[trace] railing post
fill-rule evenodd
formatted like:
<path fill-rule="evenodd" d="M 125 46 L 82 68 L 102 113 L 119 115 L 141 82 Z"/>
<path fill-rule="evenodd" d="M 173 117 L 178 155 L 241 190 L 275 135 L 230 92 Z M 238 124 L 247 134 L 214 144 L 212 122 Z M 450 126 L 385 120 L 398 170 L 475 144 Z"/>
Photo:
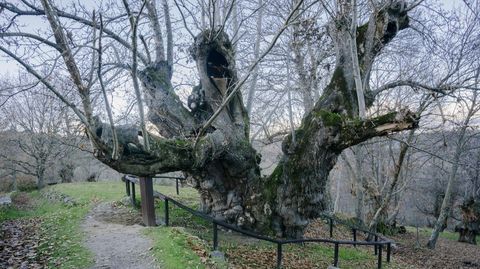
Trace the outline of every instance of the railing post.
<path fill-rule="evenodd" d="M 217 223 L 213 222 L 213 249 L 214 251 L 217 250 L 218 246 L 218 230 Z"/>
<path fill-rule="evenodd" d="M 134 182 L 131 182 L 131 198 L 132 206 L 135 207 L 136 207 L 136 201 L 135 186 Z"/>
<path fill-rule="evenodd" d="M 380 269 L 382 268 L 382 254 L 383 244 L 379 244 L 381 245 L 378 245 L 378 261 L 377 268 Z"/>
<path fill-rule="evenodd" d="M 168 199 L 169 198 L 165 197 L 164 202 L 165 219 L 165 226 L 169 226 L 169 204 Z"/>
<path fill-rule="evenodd" d="M 377 249 L 378 247 L 376 243 L 374 246 L 374 255 L 377 255 Z M 378 241 L 378 237 L 379 236 L 375 235 L 374 240 L 374 242 L 377 242 Z"/>
<path fill-rule="evenodd" d="M 357 240 L 357 231 L 354 227 L 352 230 L 353 234 L 353 241 L 356 242 Z M 354 242 L 353 246 L 356 247 L 356 245 Z"/>
<path fill-rule="evenodd" d="M 179 195 L 179 181 L 177 177 L 176 180 L 176 194 Z"/>
<path fill-rule="evenodd" d="M 128 179 L 127 180 L 126 176 L 124 177 L 126 188 L 126 195 L 129 196 L 130 196 L 130 183 Z"/>
<path fill-rule="evenodd" d="M 339 251 L 339 244 L 337 243 L 335 243 L 334 248 L 334 261 L 333 263 L 334 267 L 338 267 L 338 263 Z"/>
<path fill-rule="evenodd" d="M 282 267 L 282 243 L 277 243 L 277 269 L 283 268 Z"/>
<path fill-rule="evenodd" d="M 390 241 L 387 245 L 387 263 L 390 263 L 391 257 L 391 243 Z"/>
<path fill-rule="evenodd" d="M 331 217 L 329 220 L 329 229 L 330 237 L 333 237 L 333 220 Z"/>

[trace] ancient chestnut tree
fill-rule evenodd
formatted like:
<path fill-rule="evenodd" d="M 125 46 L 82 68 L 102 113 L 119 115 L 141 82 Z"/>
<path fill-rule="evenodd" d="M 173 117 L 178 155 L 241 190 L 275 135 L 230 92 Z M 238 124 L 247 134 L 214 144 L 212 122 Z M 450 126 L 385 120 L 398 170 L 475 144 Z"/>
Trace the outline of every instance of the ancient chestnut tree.
<path fill-rule="evenodd" d="M 357 28 L 356 8 L 355 1 L 339 1 L 327 30 L 335 45 L 336 62 L 330 82 L 311 110 L 306 112 L 300 127 L 283 139 L 283 157 L 270 177 L 261 177 L 259 167 L 260 157 L 251 145 L 249 137 L 249 118 L 239 90 L 245 80 L 239 78 L 236 67 L 234 46 L 221 25 L 201 31 L 194 39 L 190 52 L 196 64 L 200 81 L 192 90 L 187 107 L 181 102 L 172 85 L 173 63 L 171 55 L 172 38 L 169 17 L 165 16 L 167 24 L 167 50 L 163 50 L 163 43 L 154 1 L 145 1 L 137 13 L 131 11 L 127 1 L 122 1 L 130 19 L 131 42 L 122 39 L 94 16 L 92 20 L 86 20 L 55 8 L 49 0 L 42 0 L 42 7 L 30 5 L 28 11 L 6 3 L 1 3 L 0 7 L 15 14 L 47 16 L 53 34 L 54 42 L 38 36 L 37 41 L 51 45 L 59 52 L 73 81 L 77 87 L 82 109 L 67 100 L 42 76 L 8 49 L 0 45 L 0 50 L 16 60 L 35 76 L 72 109 L 85 126 L 99 160 L 120 172 L 144 176 L 174 171 L 183 171 L 200 193 L 204 210 L 213 216 L 245 228 L 273 232 L 280 236 L 300 237 L 309 220 L 316 217 L 327 208 L 326 185 L 329 173 L 342 150 L 371 138 L 416 127 L 419 119 L 415 114 L 407 110 L 392 112 L 373 118 L 368 118 L 365 112 L 372 104 L 376 94 L 369 87 L 369 75 L 376 57 L 395 36 L 409 25 L 408 8 L 405 1 L 387 1 L 373 10 L 367 22 Z M 133 63 L 126 66 L 132 77 L 135 91 L 142 89 L 148 111 L 145 120 L 155 127 L 155 131 L 146 130 L 144 122 L 139 126 L 113 126 L 111 118 L 106 124 L 93 114 L 90 83 L 83 78 L 69 40 L 69 33 L 64 30 L 59 18 L 73 20 L 90 27 L 100 36 L 106 36 L 118 41 L 133 54 Z M 137 26 L 144 9 L 154 32 L 155 58 L 137 52 Z M 102 50 L 96 50 L 100 64 Z M 164 5 L 165 11 L 168 15 L 168 5 Z M 102 85 L 101 72 L 97 72 Z M 298 7 L 303 1 L 296 1 Z"/>

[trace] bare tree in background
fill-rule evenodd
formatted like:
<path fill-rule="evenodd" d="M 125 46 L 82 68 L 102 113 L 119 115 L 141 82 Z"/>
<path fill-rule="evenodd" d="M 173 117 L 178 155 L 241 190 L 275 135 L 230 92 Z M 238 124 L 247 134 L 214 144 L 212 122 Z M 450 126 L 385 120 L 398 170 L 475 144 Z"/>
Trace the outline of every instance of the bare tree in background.
<path fill-rule="evenodd" d="M 439 216 L 437 220 L 427 245 L 430 248 L 435 248 L 436 242 L 444 224 L 449 217 L 451 210 L 451 204 L 453 189 L 456 184 L 460 158 L 462 154 L 465 150 L 465 146 L 467 141 L 466 131 L 475 115 L 480 109 L 478 98 L 478 91 L 474 91 L 472 92 L 468 92 L 460 97 L 462 102 L 462 106 L 464 109 L 463 113 L 459 113 L 465 117 L 461 122 L 458 130 L 459 134 L 456 142 L 454 154 L 447 184 Z M 477 85 L 479 80 L 480 68 L 479 68 L 476 75 L 475 82 Z"/>
<path fill-rule="evenodd" d="M 234 5 L 227 3 L 224 8 L 213 4 L 203 13 L 211 26 L 197 34 L 189 51 L 195 62 L 200 82 L 193 89 L 188 99 L 188 108 L 184 106 L 173 85 L 173 35 L 168 2 L 162 2 L 162 20 L 158 15 L 159 5 L 152 1 L 132 2 L 125 0 L 121 6 L 111 3 L 105 4 L 115 14 L 107 15 L 105 9 L 92 13 L 86 9 L 56 8 L 50 0 L 42 0 L 40 7 L 33 1 L 23 0 L 21 6 L 0 2 L 3 14 L 0 51 L 18 62 L 70 108 L 84 125 L 99 160 L 120 172 L 144 176 L 173 171 L 184 171 L 201 194 L 205 209 L 213 216 L 249 229 L 272 230 L 283 236 L 301 237 L 309 219 L 316 217 L 328 208 L 326 188 L 329 173 L 342 150 L 371 138 L 417 127 L 419 117 L 407 109 L 385 112 L 370 118 L 365 112 L 373 105 L 376 95 L 382 91 L 413 82 L 391 84 L 373 92 L 370 88 L 370 74 L 376 58 L 401 30 L 408 28 L 410 6 L 404 1 L 385 1 L 363 9 L 368 15 L 359 20 L 359 8 L 354 1 L 339 1 L 334 5 L 315 2 L 296 1 L 257 59 L 239 77 L 233 45 L 224 28 L 234 9 Z M 284 31 L 296 23 L 305 10 L 313 6 L 325 9 L 330 16 L 330 22 L 326 28 L 335 48 L 335 64 L 330 81 L 302 118 L 301 126 L 283 140 L 283 157 L 271 176 L 260 178 L 259 157 L 250 142 L 250 121 L 240 90 L 259 63 L 272 49 Z M 127 79 L 135 94 L 140 122 L 136 125 L 114 125 L 111 116 L 108 123 L 103 123 L 97 115 L 99 110 L 94 101 L 113 87 L 118 79 Z M 8 40 L 26 39 L 49 49 L 46 58 L 55 59 L 45 64 L 53 69 L 66 68 L 76 89 L 75 98 L 64 94 L 51 83 L 52 78 L 36 71 L 35 62 L 28 59 L 30 49 L 24 55 Z M 51 30 L 36 35 L 27 33 L 15 22 L 19 16 L 46 16 Z M 175 2 L 181 16 L 185 17 L 182 1 Z M 83 30 L 76 33 L 70 32 L 69 23 Z M 148 109 L 146 116 L 142 117 L 143 103 Z M 100 66 L 97 53 L 104 57 Z M 417 82 L 417 88 L 430 88 Z M 108 105 L 102 109 L 110 110 L 112 105 Z M 118 15 L 126 13 L 129 19 Z M 57 63 L 60 58 L 65 65 Z M 193 36 L 192 28 L 187 31 Z"/>
<path fill-rule="evenodd" d="M 65 113 L 65 109 L 63 105 L 45 89 L 41 86 L 37 86 L 36 89 L 19 93 L 0 109 L 4 117 L 8 118 L 10 130 L 6 132 L 6 138 L 11 146 L 11 152 L 2 151 L 0 154 L 0 159 L 4 162 L 11 164 L 9 168 L 13 173 L 20 173 L 33 176 L 37 179 L 37 187 L 42 188 L 46 183 L 47 170 L 52 167 L 54 163 L 65 157 L 65 148 L 62 142 L 62 132 L 65 128 L 63 114 Z"/>

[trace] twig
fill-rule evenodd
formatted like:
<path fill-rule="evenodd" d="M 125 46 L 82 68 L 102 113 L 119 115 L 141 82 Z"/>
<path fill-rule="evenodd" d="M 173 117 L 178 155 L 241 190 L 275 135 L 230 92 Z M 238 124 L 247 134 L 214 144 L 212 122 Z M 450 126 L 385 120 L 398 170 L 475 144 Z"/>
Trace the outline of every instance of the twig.
<path fill-rule="evenodd" d="M 194 146 L 198 143 L 199 138 L 203 135 L 206 130 L 220 114 L 222 111 L 235 96 L 240 89 L 249 77 L 252 72 L 255 68 L 263 59 L 270 51 L 275 45 L 277 41 L 280 36 L 290 24 L 292 18 L 303 2 L 303 0 L 300 0 L 291 12 L 284 23 L 283 27 L 277 32 L 269 46 L 260 56 L 249 68 L 246 74 L 242 80 L 236 85 L 229 95 L 225 98 L 220 106 L 204 125 L 199 132 L 195 141 Z"/>
<path fill-rule="evenodd" d="M 99 82 L 102 92 L 107 113 L 111 129 L 113 142 L 112 159 L 117 161 L 119 152 L 119 146 L 117 134 L 114 125 L 112 110 L 109 103 L 107 96 L 106 90 L 104 85 L 103 78 L 101 71 L 102 65 L 102 39 L 103 19 L 101 13 L 99 17 L 100 21 L 100 32 L 98 40 L 98 65 L 97 74 Z"/>

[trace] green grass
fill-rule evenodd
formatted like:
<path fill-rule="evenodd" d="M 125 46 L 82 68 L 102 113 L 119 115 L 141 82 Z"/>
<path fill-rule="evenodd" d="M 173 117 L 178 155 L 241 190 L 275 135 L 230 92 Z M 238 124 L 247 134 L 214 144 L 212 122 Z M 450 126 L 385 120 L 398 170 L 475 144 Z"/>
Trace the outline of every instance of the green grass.
<path fill-rule="evenodd" d="M 154 245 L 152 252 L 163 268 L 205 268 L 205 258 L 200 258 L 198 254 L 200 248 L 203 257 L 207 256 L 211 250 L 213 236 L 211 223 L 193 215 L 186 211 L 176 207 L 171 202 L 169 207 L 170 227 L 158 227 L 146 229 L 145 234 L 152 239 Z M 125 195 L 125 187 L 122 182 L 112 183 L 105 183 L 80 183 L 55 185 L 53 189 L 74 198 L 78 201 L 89 203 L 98 200 L 112 201 L 117 200 Z M 219 231 L 219 250 L 228 253 L 241 253 L 241 255 L 227 257 L 230 263 L 250 265 L 254 266 L 255 259 L 245 260 L 241 257 L 254 256 L 257 251 L 274 254 L 276 250 L 276 246 L 264 241 L 256 241 L 249 238 L 223 231 Z M 328 266 L 333 260 L 333 245 L 323 244 L 307 244 L 303 246 L 297 245 L 285 245 L 284 250 L 285 259 L 288 260 L 288 255 L 298 255 L 298 259 L 310 262 L 314 264 L 324 264 Z M 368 268 L 376 266 L 376 258 L 373 254 L 373 249 L 361 247 L 356 248 L 340 246 L 339 263 L 342 268 Z M 199 208 L 199 196 L 196 190 L 189 188 L 180 188 L 180 194 L 176 195 L 175 187 L 154 185 L 154 189 L 193 208 Z M 164 202 L 156 199 L 156 210 L 157 218 L 164 219 Z M 290 263 L 289 268 L 295 268 L 295 263 Z M 223 267 L 216 263 L 212 268 Z M 137 186 L 137 197 L 139 198 L 139 187 Z M 395 262 L 388 267 L 394 268 Z M 207 263 L 213 262 L 207 258 Z"/>
<path fill-rule="evenodd" d="M 88 206 L 78 206 L 67 208 L 57 208 L 44 215 L 41 227 L 41 231 L 45 239 L 40 246 L 40 250 L 44 253 L 48 253 L 53 258 L 48 264 L 50 268 L 86 268 L 93 264 L 93 255 L 83 244 L 84 233 L 79 230 L 80 222 L 89 210 Z"/>
<path fill-rule="evenodd" d="M 158 227 L 156 228 L 150 228 L 146 230 L 145 234 L 154 240 L 154 246 L 152 250 L 155 257 L 161 264 L 164 268 L 173 269 L 196 268 L 205 268 L 199 257 L 191 248 L 202 248 L 202 243 L 198 238 L 194 237 L 180 228 L 170 227 Z"/>
<path fill-rule="evenodd" d="M 188 236 L 194 235 L 195 238 L 199 238 L 205 243 L 207 251 L 211 251 L 212 241 L 213 236 L 211 223 L 200 218 L 193 216 L 188 212 L 182 209 L 176 207 L 170 203 L 169 210 L 170 225 L 174 228 L 155 228 L 149 230 L 149 236 L 152 237 L 155 243 L 155 255 L 160 259 L 166 260 L 165 267 L 170 268 L 168 256 L 172 256 L 171 261 L 172 264 L 182 263 L 177 256 L 180 255 L 174 250 L 169 250 L 166 248 L 179 248 L 178 252 L 182 253 L 191 244 L 186 244 Z M 263 241 L 253 240 L 247 237 L 234 233 L 219 231 L 219 250 L 226 253 L 242 253 L 239 255 L 227 257 L 231 263 L 253 267 L 261 266 L 254 257 L 256 252 L 276 254 L 276 245 Z M 290 254 L 298 254 L 299 258 L 303 260 L 309 261 L 313 264 L 324 264 L 327 266 L 333 262 L 334 250 L 333 245 L 327 244 L 315 244 L 313 243 L 302 246 L 296 245 L 288 245 L 284 246 L 284 254 L 286 258 Z M 373 254 L 373 247 L 368 248 L 362 247 L 357 248 L 341 246 L 339 253 L 339 261 L 342 268 L 366 268 L 375 267 L 377 259 Z M 194 208 L 198 208 L 198 195 L 195 190 L 188 188 L 180 189 L 180 195 L 176 196 L 174 187 L 169 187 L 157 186 L 155 189 Z M 157 201 L 156 206 L 157 217 L 164 219 L 164 201 Z M 173 229 L 175 238 L 170 246 L 168 242 L 172 232 Z M 182 236 L 176 236 L 177 231 L 175 227 L 183 227 L 180 229 Z M 290 264 L 289 268 L 295 268 L 295 264 Z M 274 263 L 276 258 L 270 261 Z"/>
<path fill-rule="evenodd" d="M 443 231 L 445 232 L 440 233 L 439 237 L 442 238 L 450 240 L 457 241 L 459 237 L 459 234 L 455 232 L 447 231 Z M 419 235 L 427 237 L 430 237 L 432 232 L 432 228 L 423 227 L 419 228 L 421 227 L 418 228 L 419 232 Z M 408 226 L 406 226 L 407 231 L 414 233 L 416 233 L 416 227 Z M 478 235 L 476 239 L 477 239 L 477 242 L 480 241 L 480 235 Z"/>
<path fill-rule="evenodd" d="M 79 228 L 80 222 L 90 208 L 84 204 L 79 204 L 76 206 L 70 206 L 58 201 L 51 201 L 44 198 L 38 190 L 27 194 L 33 207 L 27 210 L 11 207 L 0 210 L 0 221 L 27 218 L 41 218 L 40 233 L 39 251 L 41 255 L 52 257 L 48 261 L 47 268 L 86 268 L 93 264 L 92 254 L 82 245 L 83 235 Z"/>
<path fill-rule="evenodd" d="M 84 216 L 95 202 L 119 200 L 125 196 L 125 184 L 119 181 L 117 182 L 78 183 L 61 184 L 49 187 L 47 190 L 64 194 L 72 198 L 78 203 L 74 206 L 68 206 L 61 202 L 47 201 L 38 191 L 29 193 L 36 206 L 29 210 L 17 210 L 11 207 L 0 211 L 0 221 L 8 219 L 39 217 L 43 220 L 41 229 L 45 239 L 41 243 L 41 250 L 53 257 L 49 264 L 49 268 L 87 268 L 92 265 L 92 255 L 82 244 L 84 236 L 79 226 Z M 170 227 L 158 227 L 145 229 L 145 234 L 152 239 L 154 246 L 151 251 L 163 268 L 206 268 L 205 264 L 210 268 L 227 268 L 226 265 L 206 258 L 211 250 L 213 236 L 211 223 L 195 216 L 182 209 L 176 207 L 170 202 Z M 254 257 L 257 252 L 270 255 L 266 262 L 276 263 L 276 246 L 264 241 L 257 241 L 241 235 L 219 230 L 219 250 L 233 255 L 227 257 L 227 261 L 231 264 L 242 264 L 255 267 L 256 261 Z M 298 245 L 284 245 L 284 260 L 289 262 L 288 268 L 296 268 L 296 259 L 313 264 L 324 265 L 328 266 L 333 260 L 333 245 L 323 244 L 305 244 L 304 246 Z M 376 259 L 371 248 L 356 248 L 340 246 L 339 259 L 341 268 L 366 268 L 375 267 Z M 196 190 L 189 188 L 180 188 L 180 195 L 176 195 L 174 186 L 162 186 L 154 185 L 154 189 L 183 203 L 193 208 L 199 208 L 199 196 Z M 156 205 L 157 218 L 164 219 L 164 202 L 157 200 Z M 136 186 L 137 198 L 140 198 L 139 186 Z"/>
<path fill-rule="evenodd" d="M 64 184 L 60 184 L 49 187 L 54 191 L 57 191 L 75 199 L 77 201 L 81 203 L 89 203 L 92 201 L 102 201 L 109 202 L 119 200 L 126 195 L 125 190 L 125 186 L 123 182 L 117 181 L 119 182 L 83 182 Z M 140 197 L 138 188 L 136 188 L 137 197 Z"/>
<path fill-rule="evenodd" d="M 191 240 L 191 235 L 176 228 L 165 227 L 149 228 L 146 233 L 153 241 L 154 245 L 153 253 L 165 268 L 204 268 L 199 258 L 191 249 L 187 244 Z M 78 202 L 88 204 L 92 202 L 103 201 L 114 201 L 119 200 L 126 195 L 125 190 L 125 184 L 122 182 L 97 182 L 93 183 L 84 182 L 80 183 L 61 184 L 50 187 L 53 190 L 62 193 L 73 198 Z M 180 188 L 180 195 L 176 195 L 176 191 L 174 186 L 162 186 L 154 185 L 154 189 L 172 198 L 180 200 L 184 203 L 194 207 L 198 205 L 198 195 L 197 191 L 191 188 Z M 170 218 L 173 225 L 187 224 L 188 223 L 195 225 L 196 221 L 192 221 L 192 215 L 171 205 L 170 208 Z M 156 200 L 157 216 L 161 218 L 164 216 L 164 206 L 163 201 Z M 140 199 L 139 186 L 135 187 L 137 200 Z"/>
<path fill-rule="evenodd" d="M 83 245 L 84 235 L 80 228 L 80 223 L 92 206 L 93 202 L 108 201 L 113 201 L 121 199 L 125 194 L 125 186 L 122 182 L 81 183 L 59 184 L 46 188 L 41 192 L 52 192 L 61 193 L 74 199 L 77 205 L 69 206 L 61 201 L 54 201 L 45 199 L 39 191 L 35 191 L 27 193 L 32 205 L 29 209 L 18 209 L 14 207 L 9 207 L 0 209 L 0 222 L 7 220 L 23 218 L 39 218 L 42 220 L 40 230 L 42 240 L 39 245 L 39 249 L 40 253 L 52 257 L 49 261 L 48 268 L 89 268 L 93 263 L 93 254 Z M 139 197 L 139 191 L 137 190 L 137 197 Z"/>

